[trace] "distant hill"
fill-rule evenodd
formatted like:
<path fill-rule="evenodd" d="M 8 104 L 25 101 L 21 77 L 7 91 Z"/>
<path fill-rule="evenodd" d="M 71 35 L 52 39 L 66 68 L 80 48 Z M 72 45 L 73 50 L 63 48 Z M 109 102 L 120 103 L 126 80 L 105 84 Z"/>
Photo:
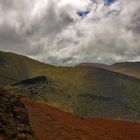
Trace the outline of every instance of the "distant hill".
<path fill-rule="evenodd" d="M 120 63 L 117 63 L 110 66 L 109 68 L 114 71 L 122 73 L 127 75 L 132 76 L 136 78 L 139 78 L 140 80 L 140 62 L 124 62 Z"/>
<path fill-rule="evenodd" d="M 111 70 L 117 72 L 130 76 L 140 79 L 140 62 L 119 62 L 121 63 L 116 63 L 112 65 L 108 65 L 100 63 L 81 63 L 76 65 L 76 67 L 95 67 L 105 69 Z"/>
<path fill-rule="evenodd" d="M 79 63 L 81 64 L 77 64 L 76 67 L 91 67 L 104 68 L 104 69 L 108 68 L 109 65 L 104 64 L 100 63 Z"/>
<path fill-rule="evenodd" d="M 1 86 L 14 82 L 29 78 L 30 77 L 33 70 L 44 68 L 48 66 L 50 65 L 47 65 L 38 61 L 36 61 L 30 58 L 20 55 L 14 54 L 15 53 L 5 52 L 1 52 L 0 50 L 0 84 Z"/>

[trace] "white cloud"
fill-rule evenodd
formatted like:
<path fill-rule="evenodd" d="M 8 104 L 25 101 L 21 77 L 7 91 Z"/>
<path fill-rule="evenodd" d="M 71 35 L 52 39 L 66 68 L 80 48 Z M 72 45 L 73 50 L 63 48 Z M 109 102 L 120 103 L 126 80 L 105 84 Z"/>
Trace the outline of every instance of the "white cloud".
<path fill-rule="evenodd" d="M 97 2 L 92 5 L 90 0 L 40 0 L 42 1 L 34 0 L 0 0 L 0 49 L 25 54 L 42 61 L 58 65 L 72 65 L 83 61 L 94 62 L 111 63 L 121 61 L 131 61 L 140 60 L 139 56 L 140 54 L 140 18 L 139 14 L 140 10 L 140 0 L 118 0 L 111 5 L 106 5 L 103 0 L 93 0 Z M 91 12 L 84 17 L 77 16 L 77 10 L 87 10 L 90 5 Z"/>

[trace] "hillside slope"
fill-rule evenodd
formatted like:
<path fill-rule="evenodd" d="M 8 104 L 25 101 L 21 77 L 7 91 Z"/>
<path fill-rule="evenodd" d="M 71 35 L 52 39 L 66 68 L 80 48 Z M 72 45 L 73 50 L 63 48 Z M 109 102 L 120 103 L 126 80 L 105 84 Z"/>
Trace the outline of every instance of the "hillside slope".
<path fill-rule="evenodd" d="M 24 98 L 25 99 L 22 99 L 24 104 L 26 104 L 26 106 L 29 112 L 29 117 L 32 128 L 38 140 L 94 140 L 92 139 L 99 140 L 139 140 L 140 136 L 140 124 L 136 123 L 133 123 L 129 122 L 105 119 L 98 118 L 88 119 L 77 118 L 72 115 L 68 113 L 63 112 L 55 108 L 50 107 L 50 106 L 32 101 Z"/>
<path fill-rule="evenodd" d="M 0 84 L 17 83 L 6 87 L 10 91 L 15 94 L 20 94 L 39 101 L 47 103 L 52 106 L 57 107 L 65 111 L 70 112 L 76 115 L 85 117 L 92 116 L 99 116 L 125 119 L 140 120 L 140 80 L 118 73 L 109 70 L 96 67 L 57 67 L 44 64 L 26 57 L 11 53 L 6 53 L 0 52 Z M 27 78 L 42 76 L 42 75 L 47 77 L 48 81 L 44 82 L 37 82 L 33 84 L 29 80 L 29 84 L 25 84 L 24 82 L 16 82 Z"/>
<path fill-rule="evenodd" d="M 122 73 L 128 75 L 135 77 L 135 78 L 139 78 L 140 80 L 140 62 L 124 62 L 120 63 L 117 63 L 110 66 L 109 67 L 111 70 Z"/>
<path fill-rule="evenodd" d="M 76 67 L 95 67 L 99 68 L 106 69 L 121 73 L 132 77 L 140 79 L 140 62 L 119 62 L 121 63 L 117 63 L 110 65 L 108 65 L 100 63 L 81 63 L 76 65 Z"/>
<path fill-rule="evenodd" d="M 0 50 L 0 84 L 1 86 L 14 82 L 25 79 L 29 78 L 33 70 L 39 69 L 49 66 L 47 65 L 42 63 L 34 60 L 30 58 L 20 55 L 8 52 L 1 52 Z"/>
<path fill-rule="evenodd" d="M 67 112 L 70 112 L 76 115 L 85 117 L 92 116 L 96 116 L 116 118 L 136 120 L 140 120 L 140 80 L 114 72 L 97 68 L 88 68 L 82 67 L 84 68 L 78 67 L 74 68 L 60 67 L 51 67 L 46 69 L 38 71 L 35 71 L 34 75 L 41 75 L 43 74 L 47 76 L 47 79 L 51 79 L 47 82 L 39 82 L 34 84 L 30 83 L 26 84 L 22 82 L 17 83 L 7 87 L 6 88 L 13 93 L 23 95 L 29 98 L 43 102 L 63 110 Z M 27 79 L 30 81 L 31 79 Z"/>

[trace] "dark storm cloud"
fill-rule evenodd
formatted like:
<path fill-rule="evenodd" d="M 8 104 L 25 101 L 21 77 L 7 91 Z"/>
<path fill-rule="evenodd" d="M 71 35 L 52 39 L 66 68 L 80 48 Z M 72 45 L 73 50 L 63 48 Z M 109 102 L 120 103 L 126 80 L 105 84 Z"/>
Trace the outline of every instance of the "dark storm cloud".
<path fill-rule="evenodd" d="M 48 62 L 57 65 L 70 65 L 84 61 L 93 62 L 98 62 L 111 63 L 121 61 L 131 61 L 140 60 L 140 16 L 139 17 L 140 9 L 140 0 L 116 0 L 108 4 L 103 0 L 94 0 L 91 5 L 91 0 L 44 0 L 40 1 L 36 0 L 0 0 L 0 50 L 12 51 L 17 53 L 21 53 L 32 57 L 41 61 Z M 79 17 L 77 14 L 77 10 L 85 11 L 85 9 L 90 9 L 90 13 L 83 17 Z"/>

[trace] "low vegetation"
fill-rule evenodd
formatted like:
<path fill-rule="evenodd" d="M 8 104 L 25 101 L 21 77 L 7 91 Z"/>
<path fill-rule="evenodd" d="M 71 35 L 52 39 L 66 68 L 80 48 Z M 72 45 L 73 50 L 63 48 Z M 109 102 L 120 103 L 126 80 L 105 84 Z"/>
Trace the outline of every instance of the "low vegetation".
<path fill-rule="evenodd" d="M 105 69 L 94 67 L 58 67 L 45 64 L 31 59 L 26 57 L 10 53 L 5 53 L 1 52 L 0 55 L 0 73 L 0 77 L 4 77 L 15 80 L 10 82 L 5 88 L 10 91 L 14 94 L 26 96 L 30 98 L 50 105 L 71 113 L 75 114 L 76 116 L 85 117 L 99 116 L 115 118 L 119 119 L 123 119 L 140 120 L 140 80 L 135 78 L 131 77 L 118 73 Z M 36 78 L 41 76 L 46 77 L 47 81 L 31 83 L 32 79 L 29 79 L 35 77 Z M 30 83 L 25 83 L 26 79 Z M 25 80 L 24 82 L 20 80 Z"/>

